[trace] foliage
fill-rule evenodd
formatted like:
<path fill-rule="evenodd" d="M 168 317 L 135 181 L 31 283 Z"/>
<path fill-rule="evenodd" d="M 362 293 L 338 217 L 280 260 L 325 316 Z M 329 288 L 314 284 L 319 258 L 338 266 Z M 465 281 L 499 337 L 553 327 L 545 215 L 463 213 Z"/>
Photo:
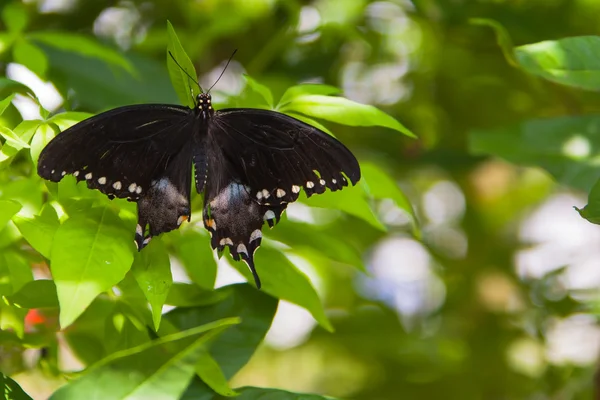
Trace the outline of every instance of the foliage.
<path fill-rule="evenodd" d="M 6 398 L 145 397 L 196 399 L 325 399 L 324 395 L 355 399 L 430 398 L 591 398 L 600 333 L 597 328 L 599 280 L 593 274 L 600 235 L 589 222 L 600 224 L 600 178 L 598 154 L 600 68 L 596 20 L 600 4 L 566 0 L 522 2 L 373 1 L 315 1 L 90 2 L 76 1 L 62 9 L 48 9 L 50 2 L 14 0 L 0 6 L 0 297 L 0 376 Z M 229 255 L 216 259 L 200 221 L 202 198 L 194 194 L 192 221 L 137 252 L 133 243 L 135 204 L 111 200 L 68 177 L 57 184 L 41 181 L 34 169 L 41 149 L 59 132 L 97 112 L 126 104 L 156 102 L 192 105 L 199 88 L 192 80 L 199 73 L 202 89 L 212 86 L 235 47 L 240 50 L 211 93 L 217 108 L 236 106 L 276 109 L 338 136 L 359 158 L 362 174 L 358 187 L 301 200 L 266 237 L 255 261 L 264 285 L 260 292 L 248 283 L 222 284 Z M 20 63 L 56 89 L 62 104 L 50 105 L 34 79 L 18 81 L 13 66 Z M 244 264 L 234 263 L 239 282 L 252 279 Z M 37 116 L 24 118 L 24 102 Z M 23 355 L 29 352 L 38 356 L 32 363 Z M 65 362 L 65 351 L 77 362 Z"/>

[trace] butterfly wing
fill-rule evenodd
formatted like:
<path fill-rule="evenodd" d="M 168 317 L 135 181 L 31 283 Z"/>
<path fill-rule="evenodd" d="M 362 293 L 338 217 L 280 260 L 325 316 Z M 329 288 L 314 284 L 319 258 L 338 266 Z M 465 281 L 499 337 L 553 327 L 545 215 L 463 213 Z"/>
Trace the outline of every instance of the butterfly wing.
<path fill-rule="evenodd" d="M 167 105 L 136 105 L 119 108 L 94 116 L 75 125 L 56 136 L 41 152 L 38 163 L 38 174 L 48 180 L 58 182 L 67 174 L 72 174 L 80 181 L 85 180 L 89 188 L 97 189 L 111 198 L 118 197 L 138 202 L 138 226 L 136 230 L 136 242 L 140 250 L 148 242 L 151 236 L 174 229 L 182 222 L 180 216 L 189 216 L 189 205 L 192 153 L 189 144 L 197 127 L 195 116 L 189 108 Z M 149 225 L 150 236 L 145 236 L 146 225 Z"/>
<path fill-rule="evenodd" d="M 251 188 L 254 199 L 262 204 L 279 205 L 297 200 L 300 190 L 304 189 L 307 195 L 323 193 L 328 188 L 333 191 L 339 190 L 348 185 L 347 177 L 354 185 L 360 178 L 360 169 L 356 158 L 342 143 L 319 129 L 284 114 L 272 111 L 253 109 L 225 109 L 216 113 L 209 128 L 209 136 L 218 143 L 225 156 L 241 174 L 243 179 Z"/>
<path fill-rule="evenodd" d="M 350 151 L 338 141 L 320 130 L 288 116 L 276 112 L 252 109 L 230 109 L 216 112 L 208 127 L 207 148 L 209 173 L 205 192 L 204 225 L 212 235 L 211 246 L 221 251 L 228 246 L 234 259 L 245 261 L 251 269 L 258 287 L 260 283 L 254 265 L 253 257 L 262 237 L 261 229 L 265 221 L 271 228 L 279 220 L 288 203 L 296 200 L 302 187 L 310 195 L 323 192 L 328 188 L 338 190 L 348 185 L 348 179 L 354 184 L 360 179 L 360 172 L 358 163 Z"/>

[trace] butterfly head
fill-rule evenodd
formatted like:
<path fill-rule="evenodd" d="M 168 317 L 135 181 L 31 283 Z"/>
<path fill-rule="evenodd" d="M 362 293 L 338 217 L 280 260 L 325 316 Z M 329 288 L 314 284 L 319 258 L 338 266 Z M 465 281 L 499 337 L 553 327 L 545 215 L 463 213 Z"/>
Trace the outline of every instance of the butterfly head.
<path fill-rule="evenodd" d="M 197 109 L 201 112 L 204 120 L 211 116 L 214 112 L 212 105 L 212 99 L 210 93 L 198 93 L 196 100 L 196 105 Z"/>

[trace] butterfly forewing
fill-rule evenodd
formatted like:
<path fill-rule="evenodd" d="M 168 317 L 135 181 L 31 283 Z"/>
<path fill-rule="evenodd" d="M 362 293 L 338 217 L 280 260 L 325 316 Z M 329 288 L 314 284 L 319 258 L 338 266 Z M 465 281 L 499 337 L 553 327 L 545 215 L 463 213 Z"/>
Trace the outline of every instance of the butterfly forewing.
<path fill-rule="evenodd" d="M 253 199 L 261 204 L 275 205 L 296 201 L 301 188 L 310 196 L 316 193 L 322 193 L 327 189 L 338 190 L 348 185 L 347 178 L 354 184 L 360 179 L 360 168 L 355 158 L 346 147 L 334 138 L 319 130 L 296 119 L 274 111 L 251 109 L 227 109 L 216 112 L 209 127 L 209 137 L 217 142 L 223 153 L 240 175 L 243 181 L 248 183 Z"/>
<path fill-rule="evenodd" d="M 99 190 L 108 195 L 137 201 L 149 187 L 150 182 L 159 173 L 165 170 L 171 158 L 179 153 L 190 137 L 194 122 L 194 115 L 188 108 L 163 105 L 139 105 L 118 108 L 92 117 L 62 132 L 47 145 L 41 153 L 38 163 L 38 174 L 45 179 L 58 182 L 67 174 L 75 175 L 78 181 L 85 180 L 88 187 Z"/>

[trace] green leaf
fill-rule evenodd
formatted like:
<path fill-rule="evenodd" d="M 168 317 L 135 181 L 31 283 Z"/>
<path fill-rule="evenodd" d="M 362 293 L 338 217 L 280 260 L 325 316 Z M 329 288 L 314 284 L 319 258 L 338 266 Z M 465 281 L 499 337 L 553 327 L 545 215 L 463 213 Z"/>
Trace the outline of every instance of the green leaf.
<path fill-rule="evenodd" d="M 381 222 L 375 214 L 366 199 L 364 195 L 363 183 L 359 183 L 357 187 L 349 187 L 339 191 L 328 193 L 324 196 L 313 196 L 310 198 L 301 200 L 310 206 L 326 208 L 335 210 L 339 210 L 363 220 L 375 228 L 381 231 L 386 231 L 387 229 Z"/>
<path fill-rule="evenodd" d="M 197 74 L 195 68 L 180 42 L 174 29 L 170 22 L 167 21 L 168 40 L 167 53 L 167 67 L 172 84 L 182 104 L 186 105 L 191 108 L 194 108 L 194 103 L 199 89 L 191 79 L 197 79 Z M 177 63 L 171 58 L 174 57 Z"/>
<path fill-rule="evenodd" d="M 361 104 L 342 97 L 338 97 L 319 95 L 303 95 L 294 98 L 285 106 L 279 111 L 284 112 L 295 112 L 349 126 L 381 126 L 396 130 L 410 137 L 416 136 L 391 116 L 371 105 Z"/>
<path fill-rule="evenodd" d="M 2 20 L 10 33 L 19 33 L 25 30 L 28 24 L 29 20 L 26 9 L 25 9 L 24 5 L 14 2 L 3 7 L 2 12 Z"/>
<path fill-rule="evenodd" d="M 588 201 L 586 206 L 581 209 L 574 207 L 579 213 L 582 217 L 586 219 L 590 222 L 594 224 L 600 224 L 600 180 L 598 180 L 592 188 L 588 196 Z"/>
<path fill-rule="evenodd" d="M 409 215 L 411 219 L 414 233 L 416 237 L 420 238 L 421 234 L 412 205 L 393 179 L 376 165 L 371 163 L 363 162 L 361 165 L 361 172 L 363 179 L 363 184 L 368 194 L 374 198 L 379 199 L 384 199 L 388 198 L 394 201 L 395 204 Z"/>
<path fill-rule="evenodd" d="M 600 51 L 600 36 L 581 36 L 579 37 L 569 37 L 554 41 L 547 41 L 521 46 L 515 48 L 515 55 L 520 67 L 529 73 L 557 83 L 589 90 L 600 90 L 600 59 L 596 56 Z"/>
<path fill-rule="evenodd" d="M 149 244 L 143 251 L 137 253 L 132 268 L 132 272 L 141 289 L 151 306 L 154 326 L 155 330 L 158 331 L 161 319 L 163 306 L 173 282 L 171 273 L 169 256 L 163 243 L 159 240 L 153 240 Z"/>
<path fill-rule="evenodd" d="M 261 247 L 260 251 L 257 251 L 255 255 L 255 262 L 262 284 L 262 290 L 280 299 L 289 301 L 302 307 L 308 310 L 319 324 L 329 331 L 333 331 L 333 327 L 327 318 L 324 311 L 323 306 L 316 292 L 307 276 L 292 264 L 280 251 L 269 248 Z M 250 281 L 253 279 L 251 274 L 246 264 L 237 262 L 232 265 Z"/>
<path fill-rule="evenodd" d="M 6 109 L 11 103 L 14 97 L 14 94 L 12 94 L 7 97 L 4 100 L 0 101 L 0 115 L 2 115 Z"/>
<path fill-rule="evenodd" d="M 29 263 L 25 260 L 21 254 L 11 250 L 4 250 L 0 256 L 0 277 L 4 277 L 6 279 L 0 279 L 0 294 L 5 295 L 11 295 L 19 290 L 27 283 L 34 279 Z"/>
<path fill-rule="evenodd" d="M 240 394 L 236 398 L 236 400 L 254 400 L 258 399 L 263 400 L 335 400 L 334 398 L 313 394 L 291 392 L 279 389 L 252 387 L 243 387 L 235 390 Z M 213 399 L 222 399 L 222 396 L 217 396 Z"/>
<path fill-rule="evenodd" d="M 341 90 L 338 88 L 333 86 L 321 84 L 301 84 L 295 86 L 289 87 L 285 92 L 281 98 L 276 108 L 278 109 L 292 101 L 294 98 L 299 97 L 305 95 L 322 95 L 326 96 L 333 95 L 337 95 L 341 93 Z"/>
<path fill-rule="evenodd" d="M 24 285 L 14 294 L 6 296 L 6 298 L 10 303 L 22 308 L 30 309 L 39 308 L 56 308 L 59 306 L 55 283 L 51 280 L 43 279 L 38 280 L 33 280 L 28 282 Z"/>
<path fill-rule="evenodd" d="M 165 304 L 178 307 L 193 307 L 213 304 L 221 301 L 227 296 L 225 292 L 203 289 L 194 284 L 174 283 L 169 290 Z"/>
<path fill-rule="evenodd" d="M 2 230 L 11 219 L 22 207 L 20 203 L 10 200 L 0 200 L 0 230 Z"/>
<path fill-rule="evenodd" d="M 0 125 L 0 136 L 4 137 L 6 141 L 6 144 L 8 144 L 16 150 L 20 150 L 23 148 L 30 148 L 29 144 L 23 141 L 20 137 L 7 127 Z"/>
<path fill-rule="evenodd" d="M 237 284 L 218 289 L 217 292 L 221 295 L 227 295 L 223 301 L 207 306 L 174 309 L 165 315 L 159 334 L 163 335 L 168 325 L 164 322 L 168 322 L 180 330 L 190 329 L 218 319 L 236 316 L 240 318 L 242 323 L 231 328 L 211 343 L 210 353 L 221 367 L 225 376 L 228 380 L 246 364 L 267 333 L 277 309 L 277 300 L 261 291 L 255 289 L 247 284 Z"/>
<path fill-rule="evenodd" d="M 0 77 L 0 98 L 8 96 L 14 93 L 17 93 L 25 95 L 30 95 L 35 98 L 35 95 L 31 89 L 27 86 L 21 83 L 4 77 Z"/>
<path fill-rule="evenodd" d="M 16 382 L 7 376 L 0 372 L 0 388 L 4 400 L 33 400 Z"/>
<path fill-rule="evenodd" d="M 175 334 L 129 349 L 112 354 L 94 366 L 81 378 L 71 382 L 54 393 L 51 400 L 96 398 L 109 399 L 151 399 L 158 398 L 175 399 L 181 396 L 195 373 L 196 364 L 204 351 L 206 343 L 218 335 L 229 326 L 239 323 L 238 318 L 228 318 Z"/>
<path fill-rule="evenodd" d="M 87 212 L 71 215 L 69 219 L 58 228 L 51 249 L 51 270 L 56 284 L 60 307 L 60 324 L 63 329 L 72 323 L 79 316 L 98 294 L 108 290 L 124 278 L 133 261 L 133 242 L 130 231 L 122 226 L 121 220 L 107 207 L 93 208 Z"/>
<path fill-rule="evenodd" d="M 33 163 L 33 164 L 37 166 L 39 156 L 44 147 L 55 137 L 57 133 L 51 124 L 44 123 L 36 126 L 34 135 L 31 141 L 30 148 L 30 153 Z"/>
<path fill-rule="evenodd" d="M 135 76 L 135 70 L 131 63 L 119 52 L 109 47 L 100 44 L 96 39 L 89 37 L 69 32 L 53 32 L 46 31 L 37 33 L 31 33 L 26 36 L 31 40 L 42 43 L 63 51 L 73 52 L 89 58 L 97 59 L 109 65 L 121 68 L 130 74 Z"/>
<path fill-rule="evenodd" d="M 469 18 L 469 23 L 473 25 L 487 26 L 493 29 L 496 35 L 497 43 L 500 47 L 508 63 L 514 67 L 519 67 L 518 63 L 515 57 L 514 48 L 511 37 L 506 29 L 498 22 L 491 19 L 481 18 Z"/>
<path fill-rule="evenodd" d="M 13 218 L 13 221 L 23 236 L 32 247 L 46 258 L 50 259 L 50 253 L 56 232 L 59 228 L 60 224 L 56 211 L 50 204 L 46 204 L 39 215 L 32 218 L 17 217 Z"/>
<path fill-rule="evenodd" d="M 93 116 L 94 114 L 89 113 L 85 112 L 62 112 L 64 113 L 57 114 L 48 119 L 47 122 L 51 122 L 57 125 L 61 131 L 62 131 L 80 122 Z"/>
<path fill-rule="evenodd" d="M 245 79 L 247 84 L 250 88 L 261 96 L 265 101 L 267 106 L 271 109 L 273 108 L 273 95 L 268 87 L 259 83 L 248 75 L 244 75 L 244 79 Z"/>
<path fill-rule="evenodd" d="M 182 263 L 188 275 L 194 283 L 205 289 L 213 289 L 215 283 L 217 272 L 217 266 L 211 248 L 207 245 L 208 241 L 207 236 L 191 230 L 186 230 L 179 239 L 177 243 L 178 249 L 176 253 L 177 257 Z"/>
<path fill-rule="evenodd" d="M 48 67 L 48 60 L 44 52 L 37 46 L 25 40 L 21 39 L 22 40 L 17 40 L 13 48 L 13 56 L 16 62 L 25 66 L 41 78 L 45 78 Z"/>
<path fill-rule="evenodd" d="M 227 397 L 236 396 L 237 394 L 229 385 L 220 367 L 214 359 L 210 356 L 208 352 L 202 352 L 200 358 L 196 366 L 196 373 L 202 380 L 205 383 L 213 390 L 219 394 Z"/>
<path fill-rule="evenodd" d="M 600 156 L 600 150 L 594 145 L 600 141 L 600 116 L 588 115 L 589 116 L 561 117 L 526 121 L 520 124 L 496 129 L 484 130 L 475 130 L 469 133 L 469 148 L 471 153 L 494 155 L 516 164 L 542 167 L 549 172 L 559 183 L 589 191 L 598 178 L 598 160 Z"/>

